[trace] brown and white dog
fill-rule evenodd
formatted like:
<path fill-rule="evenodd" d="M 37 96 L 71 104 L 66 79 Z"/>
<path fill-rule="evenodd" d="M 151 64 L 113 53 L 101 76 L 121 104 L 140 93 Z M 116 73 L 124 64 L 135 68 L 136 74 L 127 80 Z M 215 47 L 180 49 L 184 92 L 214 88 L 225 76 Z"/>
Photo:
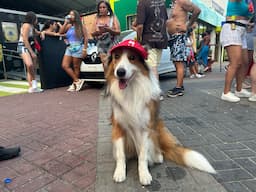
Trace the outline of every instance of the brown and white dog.
<path fill-rule="evenodd" d="M 203 155 L 195 151 L 180 146 L 176 143 L 175 139 L 165 126 L 163 122 L 159 117 L 159 99 L 161 91 L 157 80 L 147 65 L 145 61 L 147 57 L 147 52 L 138 42 L 131 40 L 126 40 L 113 47 L 110 51 L 109 66 L 106 75 L 108 91 L 112 103 L 112 131 L 113 153 L 116 162 L 116 166 L 113 177 L 114 181 L 121 182 L 126 179 L 126 160 L 132 157 L 138 157 L 138 172 L 141 185 L 151 185 L 152 177 L 149 171 L 148 166 L 154 163 L 162 163 L 164 158 L 175 162 L 178 164 L 196 168 L 211 173 L 216 173 L 214 169 Z"/>

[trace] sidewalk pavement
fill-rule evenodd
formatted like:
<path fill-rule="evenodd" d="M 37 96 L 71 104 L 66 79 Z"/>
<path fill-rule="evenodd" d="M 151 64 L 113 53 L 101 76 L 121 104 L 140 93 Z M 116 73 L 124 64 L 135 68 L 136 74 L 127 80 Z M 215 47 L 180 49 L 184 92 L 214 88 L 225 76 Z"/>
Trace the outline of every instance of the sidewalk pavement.
<path fill-rule="evenodd" d="M 75 93 L 67 92 L 65 88 L 47 90 L 42 93 L 34 94 L 22 94 L 5 97 L 0 97 L 0 146 L 8 146 L 21 145 L 21 157 L 10 160 L 0 162 L 0 192 L 7 192 L 11 191 L 20 192 L 68 192 L 95 191 L 94 186 L 96 175 L 96 142 L 97 142 L 99 101 L 100 89 L 90 89 Z M 3 183 L 5 178 L 11 178 L 12 182 L 8 184 Z"/>
<path fill-rule="evenodd" d="M 255 119 L 256 103 L 250 103 L 247 99 L 243 99 L 238 103 L 230 103 L 219 100 L 224 84 L 224 74 L 215 69 L 203 79 L 185 79 L 185 95 L 177 98 L 166 98 L 161 104 L 161 116 L 170 130 L 183 145 L 199 151 L 204 154 L 218 172 L 215 176 L 188 168 L 182 167 L 168 161 L 150 168 L 154 180 L 151 186 L 144 187 L 139 184 L 136 161 L 129 161 L 127 167 L 127 178 L 125 182 L 117 184 L 113 182 L 112 177 L 114 169 L 114 161 L 112 156 L 111 137 L 111 129 L 109 121 L 110 113 L 109 101 L 101 96 L 101 89 L 89 89 L 76 93 L 67 93 L 64 88 L 48 90 L 41 94 L 29 94 L 17 95 L 0 98 L 0 145 L 5 146 L 21 145 L 22 149 L 21 157 L 11 160 L 0 162 L 0 191 L 7 192 L 12 191 L 23 192 L 83 192 L 88 191 L 105 192 L 141 192 L 145 191 L 192 192 L 223 192 L 227 191 L 250 192 L 256 192 L 256 138 Z M 167 91 L 175 83 L 175 79 L 163 79 L 161 83 L 163 90 Z M 12 182 L 8 184 L 3 183 L 4 178 L 12 178 Z"/>

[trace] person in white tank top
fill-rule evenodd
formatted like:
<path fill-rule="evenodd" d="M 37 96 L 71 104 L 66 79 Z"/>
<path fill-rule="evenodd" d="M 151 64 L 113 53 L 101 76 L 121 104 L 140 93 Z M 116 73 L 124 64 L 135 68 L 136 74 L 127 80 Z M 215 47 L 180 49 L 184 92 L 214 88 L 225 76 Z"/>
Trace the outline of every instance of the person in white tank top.
<path fill-rule="evenodd" d="M 37 31 L 34 27 L 37 23 L 37 18 L 34 12 L 27 12 L 24 22 L 21 27 L 20 32 L 19 42 L 18 43 L 17 50 L 26 66 L 27 72 L 27 80 L 29 84 L 29 88 L 28 91 L 29 93 L 42 92 L 42 89 L 38 88 L 36 78 L 35 80 L 36 68 L 35 70 L 37 60 L 37 56 L 35 52 L 31 46 L 30 43 L 31 40 L 34 40 L 34 35 L 44 35 L 40 33 L 42 32 Z"/>

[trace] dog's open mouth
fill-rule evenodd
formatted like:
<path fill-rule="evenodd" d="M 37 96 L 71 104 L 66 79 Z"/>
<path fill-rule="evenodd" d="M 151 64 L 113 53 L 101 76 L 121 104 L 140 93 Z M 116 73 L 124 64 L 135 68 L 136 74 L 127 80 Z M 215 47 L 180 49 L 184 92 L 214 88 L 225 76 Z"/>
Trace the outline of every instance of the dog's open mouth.
<path fill-rule="evenodd" d="M 126 79 L 122 78 L 119 79 L 119 88 L 121 89 L 125 89 L 128 85 L 129 81 L 131 81 L 135 75 L 135 73 L 133 73 L 130 78 Z"/>
<path fill-rule="evenodd" d="M 125 89 L 126 88 L 128 83 L 128 79 L 119 79 L 119 88 L 121 89 Z"/>

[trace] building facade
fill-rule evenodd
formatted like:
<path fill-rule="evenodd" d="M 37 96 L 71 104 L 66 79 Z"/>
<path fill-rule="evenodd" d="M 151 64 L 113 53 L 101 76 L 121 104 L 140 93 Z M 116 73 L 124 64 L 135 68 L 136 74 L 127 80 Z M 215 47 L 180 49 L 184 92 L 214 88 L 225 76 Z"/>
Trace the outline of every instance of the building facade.
<path fill-rule="evenodd" d="M 199 6 L 201 9 L 201 13 L 199 17 L 199 21 L 201 21 L 206 24 L 209 24 L 209 26 L 216 27 L 221 25 L 221 23 L 224 19 L 226 4 L 227 0 L 192 0 L 192 2 Z M 121 27 L 121 31 L 126 30 L 131 28 L 131 24 L 134 19 L 136 15 L 136 12 L 137 0 L 109 0 L 109 4 L 110 3 L 112 8 L 119 19 Z M 172 2 L 172 0 L 166 0 L 166 5 L 167 9 L 169 9 Z"/>

